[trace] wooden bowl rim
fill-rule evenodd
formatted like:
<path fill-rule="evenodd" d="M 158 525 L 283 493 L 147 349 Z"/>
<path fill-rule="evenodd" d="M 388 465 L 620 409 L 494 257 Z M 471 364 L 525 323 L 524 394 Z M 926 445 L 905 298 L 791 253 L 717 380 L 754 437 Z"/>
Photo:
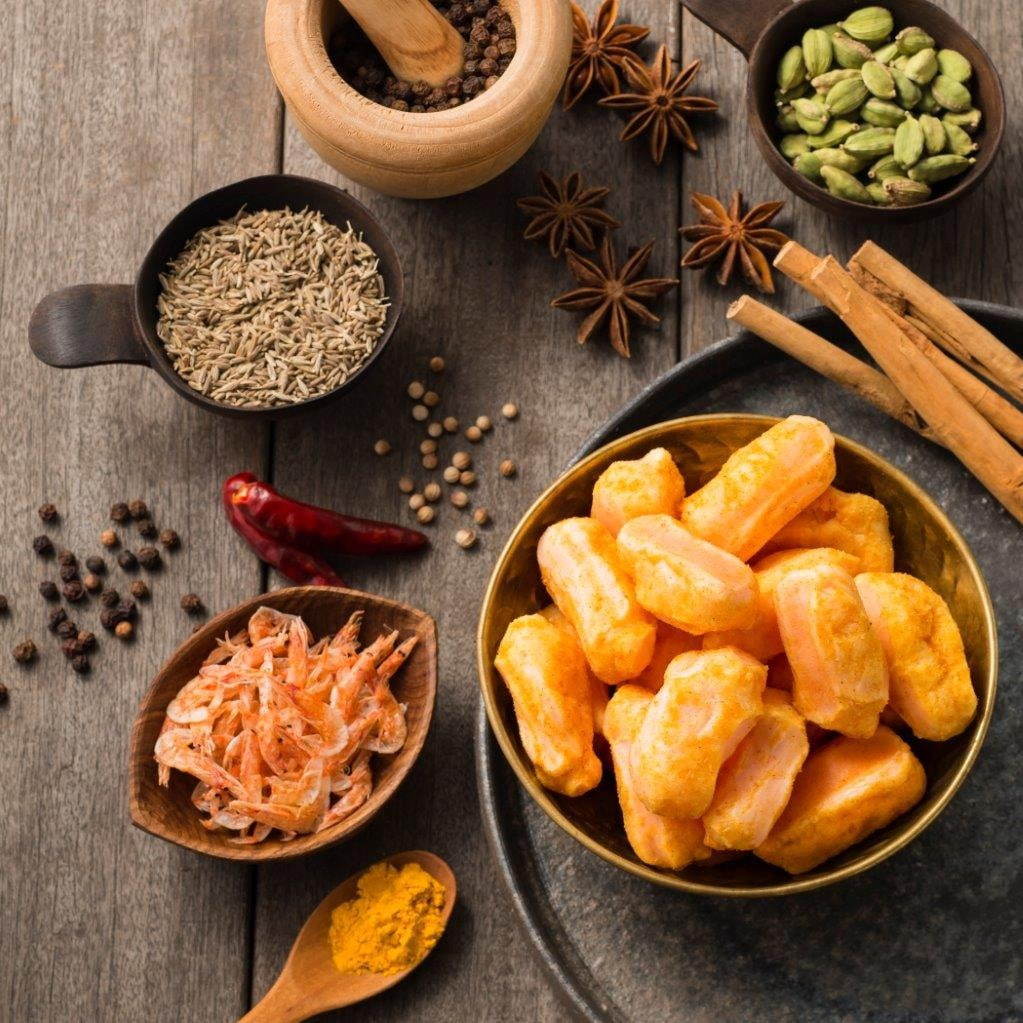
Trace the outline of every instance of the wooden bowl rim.
<path fill-rule="evenodd" d="M 987 734 L 994 707 L 998 675 L 998 645 L 995 613 L 984 577 L 966 541 L 934 500 L 913 480 L 874 451 L 840 434 L 835 434 L 836 445 L 864 459 L 918 499 L 951 540 L 975 582 L 984 614 L 984 633 L 989 662 L 986 678 L 974 680 L 979 695 L 976 731 L 952 775 L 933 791 L 937 798 L 920 819 L 903 823 L 884 841 L 847 864 L 805 878 L 796 874 L 775 883 L 759 885 L 725 885 L 700 881 L 633 860 L 610 849 L 567 817 L 542 785 L 520 751 L 520 744 L 505 726 L 497 701 L 498 675 L 486 652 L 485 641 L 489 620 L 498 597 L 498 579 L 514 556 L 527 528 L 570 483 L 619 450 L 625 450 L 641 439 L 655 444 L 661 436 L 682 425 L 706 425 L 709 429 L 724 421 L 762 423 L 765 429 L 781 421 L 781 417 L 742 413 L 713 413 L 673 418 L 633 431 L 604 445 L 571 466 L 540 494 L 516 525 L 493 568 L 482 603 L 477 632 L 477 669 L 486 716 L 502 753 L 524 789 L 553 822 L 587 849 L 620 869 L 658 885 L 688 893 L 736 898 L 756 898 L 795 894 L 825 887 L 866 871 L 899 851 L 921 833 L 940 815 L 972 769 Z"/>
<path fill-rule="evenodd" d="M 438 649 L 436 624 L 433 617 L 425 611 L 392 599 L 352 589 L 336 587 L 293 586 L 266 592 L 242 602 L 220 613 L 187 638 L 168 656 L 154 676 L 141 701 L 132 726 L 128 754 L 128 790 L 129 814 L 133 825 L 141 830 L 179 846 L 212 857 L 247 862 L 257 862 L 287 859 L 309 854 L 343 841 L 362 829 L 391 798 L 401 785 L 420 755 L 430 728 L 435 708 L 438 676 Z M 339 601 L 389 608 L 411 617 L 415 622 L 415 631 L 427 656 L 427 671 L 421 721 L 416 731 L 410 730 L 404 746 L 393 757 L 403 756 L 403 765 L 382 786 L 373 788 L 367 801 L 349 818 L 322 832 L 297 837 L 288 843 L 272 838 L 252 847 L 228 844 L 225 834 L 214 847 L 197 841 L 190 835 L 171 831 L 154 818 L 141 796 L 141 781 L 144 770 L 156 770 L 151 747 L 144 734 L 150 712 L 163 712 L 166 706 L 156 707 L 156 697 L 177 658 L 197 646 L 208 646 L 226 631 L 235 618 L 249 615 L 261 606 L 275 606 L 274 602 L 305 595 L 326 601 L 332 597 Z M 172 800 L 170 789 L 158 789 L 160 798 Z M 210 836 L 215 842 L 220 833 L 210 832 Z"/>

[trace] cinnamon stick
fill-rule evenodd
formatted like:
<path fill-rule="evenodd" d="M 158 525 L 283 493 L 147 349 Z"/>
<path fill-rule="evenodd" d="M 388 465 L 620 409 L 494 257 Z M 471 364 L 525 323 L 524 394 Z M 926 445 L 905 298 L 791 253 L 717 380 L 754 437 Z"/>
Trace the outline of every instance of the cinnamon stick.
<path fill-rule="evenodd" d="M 939 368 L 922 353 L 884 311 L 882 304 L 861 288 L 833 257 L 828 256 L 808 276 L 813 289 L 833 309 L 860 340 L 891 380 L 945 444 L 1018 521 L 1023 522 L 1023 458 L 958 391 Z"/>
<path fill-rule="evenodd" d="M 986 377 L 1002 388 L 1017 401 L 1023 401 L 1023 360 L 976 321 L 875 243 L 868 241 L 853 256 L 851 261 L 869 271 L 888 288 L 905 298 L 913 317 L 929 325 L 935 331 L 931 338 L 975 372 Z"/>
<path fill-rule="evenodd" d="M 881 411 L 931 440 L 938 439 L 894 385 L 884 374 L 789 318 L 745 294 L 728 308 L 727 317 L 832 381 L 851 390 Z"/>

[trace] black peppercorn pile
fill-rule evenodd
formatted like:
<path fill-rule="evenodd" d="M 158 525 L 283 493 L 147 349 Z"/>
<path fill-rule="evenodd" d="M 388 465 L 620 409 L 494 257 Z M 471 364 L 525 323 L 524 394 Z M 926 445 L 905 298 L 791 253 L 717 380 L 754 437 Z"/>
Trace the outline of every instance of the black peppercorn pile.
<path fill-rule="evenodd" d="M 409 82 L 397 79 L 364 34 L 352 23 L 335 33 L 330 42 L 329 51 L 332 62 L 343 78 L 360 93 L 373 101 L 395 110 L 426 113 L 452 108 L 470 100 L 493 86 L 508 67 L 516 51 L 515 29 L 509 15 L 496 0 L 473 0 L 452 3 L 432 0 L 434 6 L 458 31 L 465 41 L 465 62 L 463 72 L 451 78 L 441 87 L 432 87 L 424 82 Z"/>

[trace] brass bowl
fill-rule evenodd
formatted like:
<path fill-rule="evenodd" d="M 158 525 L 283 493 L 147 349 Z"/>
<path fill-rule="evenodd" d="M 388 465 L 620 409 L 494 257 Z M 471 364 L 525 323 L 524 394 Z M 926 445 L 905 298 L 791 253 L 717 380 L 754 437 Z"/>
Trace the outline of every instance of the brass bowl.
<path fill-rule="evenodd" d="M 939 815 L 972 768 L 987 731 L 995 700 L 998 648 L 994 613 L 984 580 L 966 543 L 933 500 L 914 482 L 876 454 L 848 439 L 836 436 L 837 487 L 874 496 L 887 507 L 895 543 L 896 569 L 919 576 L 945 598 L 961 631 L 979 703 L 977 714 L 966 731 L 943 744 L 909 740 L 927 772 L 928 786 L 921 803 L 887 827 L 810 872 L 794 877 L 749 855 L 674 872 L 649 866 L 637 859 L 625 838 L 610 768 L 597 790 L 575 799 L 545 790 L 539 783 L 521 745 L 510 697 L 492 662 L 509 621 L 547 604 L 536 561 L 537 542 L 545 529 L 559 519 L 588 513 L 592 488 L 597 477 L 613 460 L 639 457 L 654 446 L 666 447 L 680 466 L 690 493 L 712 476 L 730 454 L 779 420 L 772 417 L 737 414 L 684 417 L 645 428 L 608 444 L 573 466 L 541 495 L 514 530 L 494 568 L 484 599 L 478 629 L 478 668 L 488 719 L 502 750 L 523 786 L 550 818 L 588 849 L 624 870 L 655 883 L 686 892 L 737 897 L 760 897 L 808 891 L 843 880 L 874 866 L 909 843 Z"/>

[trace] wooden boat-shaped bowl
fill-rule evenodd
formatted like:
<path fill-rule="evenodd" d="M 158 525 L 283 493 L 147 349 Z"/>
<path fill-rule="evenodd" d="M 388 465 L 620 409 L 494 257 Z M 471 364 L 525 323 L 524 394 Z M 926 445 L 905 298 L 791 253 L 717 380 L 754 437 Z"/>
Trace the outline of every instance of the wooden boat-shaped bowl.
<path fill-rule="evenodd" d="M 302 855 L 345 841 L 366 825 L 396 791 L 420 753 L 432 719 L 437 683 L 437 645 L 435 621 L 426 613 L 386 598 L 352 590 L 327 587 L 295 587 L 259 595 L 217 616 L 188 638 L 171 656 L 157 674 L 143 700 L 132 730 L 129 766 L 129 803 L 132 822 L 141 829 L 180 846 L 211 856 L 249 862 L 283 859 Z M 420 640 L 391 684 L 396 698 L 407 706 L 408 735 L 404 746 L 395 754 L 373 756 L 373 787 L 367 802 L 347 819 L 323 831 L 283 841 L 273 835 L 255 846 L 229 843 L 230 831 L 206 831 L 190 798 L 195 782 L 191 777 L 172 770 L 170 787 L 159 787 L 153 749 L 163 723 L 167 705 L 183 685 L 193 677 L 219 637 L 238 631 L 261 605 L 303 617 L 315 639 L 337 630 L 358 608 L 364 611 L 362 637 L 374 637 L 385 630 L 398 629 L 403 639 L 415 633 Z"/>

